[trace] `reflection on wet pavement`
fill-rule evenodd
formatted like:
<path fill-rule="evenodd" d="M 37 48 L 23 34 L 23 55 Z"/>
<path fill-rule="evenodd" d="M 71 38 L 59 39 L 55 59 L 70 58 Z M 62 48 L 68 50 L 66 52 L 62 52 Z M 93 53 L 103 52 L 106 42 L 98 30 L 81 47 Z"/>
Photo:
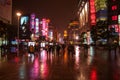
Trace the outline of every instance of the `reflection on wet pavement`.
<path fill-rule="evenodd" d="M 48 53 L 44 50 L 34 53 L 36 54 L 32 54 L 26 53 L 25 55 L 18 57 L 15 56 L 11 58 L 8 56 L 5 57 L 0 60 L 0 80 L 120 80 L 120 55 L 118 52 L 117 55 L 117 59 L 113 59 L 113 52 L 111 53 L 108 52 L 108 50 L 95 49 L 97 48 L 91 46 L 87 49 L 81 48 L 77 46 L 75 46 L 75 54 L 73 57 L 70 53 L 69 55 L 66 48 L 64 55 L 62 52 L 60 55 L 57 55 L 57 53 Z"/>

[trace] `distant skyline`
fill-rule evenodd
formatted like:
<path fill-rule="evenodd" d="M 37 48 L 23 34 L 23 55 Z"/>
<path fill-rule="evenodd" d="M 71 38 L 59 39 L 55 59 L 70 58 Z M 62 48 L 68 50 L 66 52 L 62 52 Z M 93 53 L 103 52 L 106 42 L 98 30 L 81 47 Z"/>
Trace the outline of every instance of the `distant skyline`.
<path fill-rule="evenodd" d="M 55 26 L 59 31 L 63 31 L 68 25 L 68 24 L 70 21 L 71 20 L 75 18 L 77 13 L 76 11 L 78 3 L 78 0 L 13 0 L 13 20 L 14 24 L 16 22 L 16 18 L 17 18 L 15 13 L 16 13 L 17 10 L 22 12 L 23 14 L 30 13 L 34 13 L 36 14 L 36 18 L 37 17 L 40 19 L 45 18 L 49 18 L 51 21 L 52 26 Z"/>

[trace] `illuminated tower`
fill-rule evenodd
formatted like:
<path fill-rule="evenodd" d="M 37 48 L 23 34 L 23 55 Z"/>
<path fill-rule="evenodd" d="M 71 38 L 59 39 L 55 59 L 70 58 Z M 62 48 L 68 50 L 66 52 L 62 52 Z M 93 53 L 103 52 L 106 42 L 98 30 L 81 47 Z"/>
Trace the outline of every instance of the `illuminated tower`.
<path fill-rule="evenodd" d="M 54 27 L 53 26 L 49 26 L 48 35 L 48 39 L 49 41 L 53 41 L 53 40 L 54 34 L 53 36 L 54 32 Z"/>
<path fill-rule="evenodd" d="M 40 28 L 39 24 L 39 20 L 40 19 L 36 18 L 35 14 L 31 14 L 30 19 L 30 31 L 32 32 L 31 37 L 31 38 L 33 41 L 39 38 L 39 31 L 40 33 L 39 26 Z"/>
<path fill-rule="evenodd" d="M 35 20 L 35 37 L 38 38 L 39 36 L 39 19 L 37 17 Z"/>
<path fill-rule="evenodd" d="M 32 31 L 35 27 L 35 14 L 31 14 L 30 19 L 30 30 Z"/>

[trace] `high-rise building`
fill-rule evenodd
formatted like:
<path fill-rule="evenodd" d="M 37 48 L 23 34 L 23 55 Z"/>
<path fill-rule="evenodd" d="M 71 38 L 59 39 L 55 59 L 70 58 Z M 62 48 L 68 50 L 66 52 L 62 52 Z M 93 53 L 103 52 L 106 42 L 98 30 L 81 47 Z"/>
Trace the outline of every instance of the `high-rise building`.
<path fill-rule="evenodd" d="M 12 0 L 0 0 L 0 21 L 3 21 L 5 23 L 12 23 Z"/>
<path fill-rule="evenodd" d="M 100 31 L 98 30 L 102 30 L 104 32 L 108 31 L 106 30 L 106 26 L 103 25 L 106 23 L 107 23 L 107 4 L 106 0 L 79 0 L 78 9 L 78 14 L 80 26 L 80 33 L 84 40 L 81 41 L 85 41 L 84 42 L 88 40 L 87 37 L 88 39 L 87 35 L 88 37 L 87 32 L 88 34 L 90 30 L 90 33 L 92 29 L 97 30 L 93 32 L 96 33 L 93 35 L 96 35 L 100 37 L 100 39 L 104 37 L 103 36 L 101 37 L 102 34 L 106 34 L 104 33 L 100 33 L 100 35 L 98 35 L 96 34 Z M 98 37 L 95 38 L 98 39 Z"/>
<path fill-rule="evenodd" d="M 79 21 L 77 20 L 71 20 L 68 26 L 67 30 L 67 34 L 66 38 L 69 38 L 66 40 L 70 41 L 67 43 L 73 43 L 74 45 L 77 40 L 76 38 L 79 34 Z"/>
<path fill-rule="evenodd" d="M 112 42 L 110 43 L 115 42 L 119 43 L 120 46 L 120 2 L 119 4 L 120 0 L 109 0 L 108 3 L 108 29 L 111 33 L 110 35 L 110 39 Z"/>
<path fill-rule="evenodd" d="M 87 36 L 90 34 L 88 34 L 92 27 L 95 27 L 96 23 L 96 15 L 95 4 L 95 0 L 80 0 L 78 6 L 78 14 L 80 26 L 79 25 L 80 29 L 80 40 L 82 44 L 86 44 L 91 41 L 88 40 L 90 40 L 90 36 Z"/>
<path fill-rule="evenodd" d="M 78 9 L 78 13 L 77 11 L 78 14 L 80 26 L 80 34 L 84 33 L 82 32 L 88 32 L 86 31 L 90 29 L 89 16 L 89 1 L 87 0 L 79 0 Z"/>
<path fill-rule="evenodd" d="M 42 21 L 42 27 L 41 25 L 42 29 L 42 36 L 45 36 L 46 40 L 48 40 L 48 29 L 50 20 L 45 18 L 43 18 Z"/>

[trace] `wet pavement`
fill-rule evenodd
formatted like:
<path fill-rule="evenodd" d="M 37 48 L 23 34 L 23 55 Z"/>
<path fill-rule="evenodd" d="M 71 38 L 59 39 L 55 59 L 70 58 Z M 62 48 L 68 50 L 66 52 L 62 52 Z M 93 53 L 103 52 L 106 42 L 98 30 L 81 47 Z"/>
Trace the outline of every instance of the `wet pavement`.
<path fill-rule="evenodd" d="M 73 55 L 67 53 L 67 49 L 63 55 L 62 51 L 59 56 L 56 52 L 54 53 L 48 53 L 44 50 L 43 50 L 40 52 L 36 52 L 35 56 L 34 54 L 25 53 L 24 55 L 17 57 L 12 54 L 8 56 L 2 57 L 0 60 L 0 80 L 120 80 L 120 54 L 118 50 L 117 49 L 116 56 L 114 50 L 109 51 L 105 49 L 103 49 L 91 47 L 87 49 L 82 48 L 78 49 L 78 47 L 74 48 L 76 49 L 75 55 L 71 56 Z"/>

